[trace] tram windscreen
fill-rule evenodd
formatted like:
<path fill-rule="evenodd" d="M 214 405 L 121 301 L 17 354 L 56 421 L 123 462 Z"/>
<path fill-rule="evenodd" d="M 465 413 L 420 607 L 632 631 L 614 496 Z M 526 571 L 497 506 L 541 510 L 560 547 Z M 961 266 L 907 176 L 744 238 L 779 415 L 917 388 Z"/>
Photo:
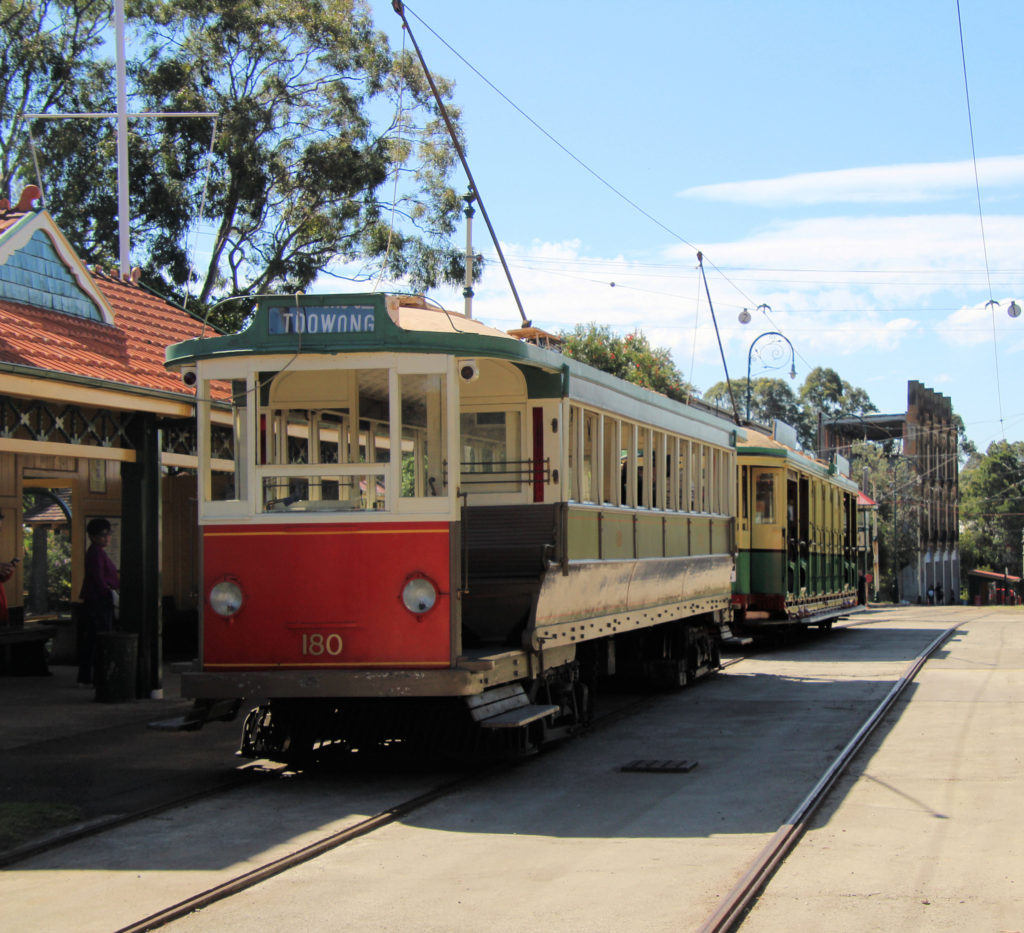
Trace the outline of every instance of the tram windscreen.
<path fill-rule="evenodd" d="M 390 460 L 389 405 L 389 375 L 386 369 L 350 370 L 286 370 L 271 377 L 265 403 L 260 410 L 260 442 L 257 456 L 262 477 L 262 501 L 266 511 L 374 510 L 387 508 L 386 467 Z"/>
<path fill-rule="evenodd" d="M 439 374 L 402 374 L 400 378 L 401 406 L 401 494 L 402 498 L 433 497 L 447 495 L 447 478 L 444 461 L 445 439 L 445 378 Z"/>

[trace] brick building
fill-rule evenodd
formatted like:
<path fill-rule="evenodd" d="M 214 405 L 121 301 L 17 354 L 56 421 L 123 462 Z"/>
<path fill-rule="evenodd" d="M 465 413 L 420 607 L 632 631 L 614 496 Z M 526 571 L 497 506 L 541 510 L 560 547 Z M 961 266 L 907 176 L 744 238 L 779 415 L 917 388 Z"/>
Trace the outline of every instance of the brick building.
<path fill-rule="evenodd" d="M 928 590 L 940 588 L 945 602 L 956 600 L 960 589 L 960 573 L 958 540 L 959 512 L 957 432 L 950 399 L 913 379 L 908 382 L 906 413 L 897 414 L 875 414 L 820 421 L 818 449 L 839 451 L 848 457 L 853 441 L 864 440 L 885 444 L 889 455 L 906 464 L 912 481 L 897 492 L 890 504 L 901 520 L 911 523 L 917 544 L 914 560 L 898 569 L 899 597 L 909 602 L 926 601 Z M 884 489 L 876 497 L 884 500 Z"/>

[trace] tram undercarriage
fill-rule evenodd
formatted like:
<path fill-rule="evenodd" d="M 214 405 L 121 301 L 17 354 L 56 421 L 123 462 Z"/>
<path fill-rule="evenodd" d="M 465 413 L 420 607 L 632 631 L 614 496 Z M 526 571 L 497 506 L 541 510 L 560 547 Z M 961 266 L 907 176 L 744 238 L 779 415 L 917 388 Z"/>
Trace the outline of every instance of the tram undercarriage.
<path fill-rule="evenodd" d="M 597 689 L 668 690 L 681 688 L 716 670 L 720 664 L 720 626 L 713 616 L 664 623 L 655 627 L 579 644 L 573 661 L 543 670 L 539 676 L 508 682 L 466 696 L 363 696 L 340 698 L 275 698 L 251 710 L 246 717 L 239 752 L 242 756 L 283 761 L 299 766 L 322 760 L 358 755 L 361 759 L 383 756 L 420 760 L 436 758 L 483 760 L 527 755 L 582 730 L 591 720 Z"/>

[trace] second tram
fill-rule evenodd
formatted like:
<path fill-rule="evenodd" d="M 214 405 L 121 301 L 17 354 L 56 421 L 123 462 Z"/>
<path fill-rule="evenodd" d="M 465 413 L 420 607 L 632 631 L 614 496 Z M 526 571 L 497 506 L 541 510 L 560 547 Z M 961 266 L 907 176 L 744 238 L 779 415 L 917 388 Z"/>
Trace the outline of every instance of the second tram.
<path fill-rule="evenodd" d="M 856 520 L 857 484 L 849 478 L 849 463 L 839 456 L 826 463 L 795 450 L 795 433 L 783 426 L 781 439 L 748 427 L 738 445 L 738 532 L 737 576 L 733 599 L 733 625 L 737 634 L 754 634 L 770 628 L 804 626 L 830 628 L 836 619 L 858 609 Z"/>

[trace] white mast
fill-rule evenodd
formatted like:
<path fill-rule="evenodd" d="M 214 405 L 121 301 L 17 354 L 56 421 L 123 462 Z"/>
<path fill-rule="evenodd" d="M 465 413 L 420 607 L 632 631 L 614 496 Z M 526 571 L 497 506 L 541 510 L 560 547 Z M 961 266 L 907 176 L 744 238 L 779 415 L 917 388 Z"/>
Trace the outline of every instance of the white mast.
<path fill-rule="evenodd" d="M 116 83 L 117 87 L 117 149 L 119 272 L 122 280 L 127 280 L 130 274 L 129 172 L 128 153 L 128 127 L 124 0 L 115 0 Z"/>

